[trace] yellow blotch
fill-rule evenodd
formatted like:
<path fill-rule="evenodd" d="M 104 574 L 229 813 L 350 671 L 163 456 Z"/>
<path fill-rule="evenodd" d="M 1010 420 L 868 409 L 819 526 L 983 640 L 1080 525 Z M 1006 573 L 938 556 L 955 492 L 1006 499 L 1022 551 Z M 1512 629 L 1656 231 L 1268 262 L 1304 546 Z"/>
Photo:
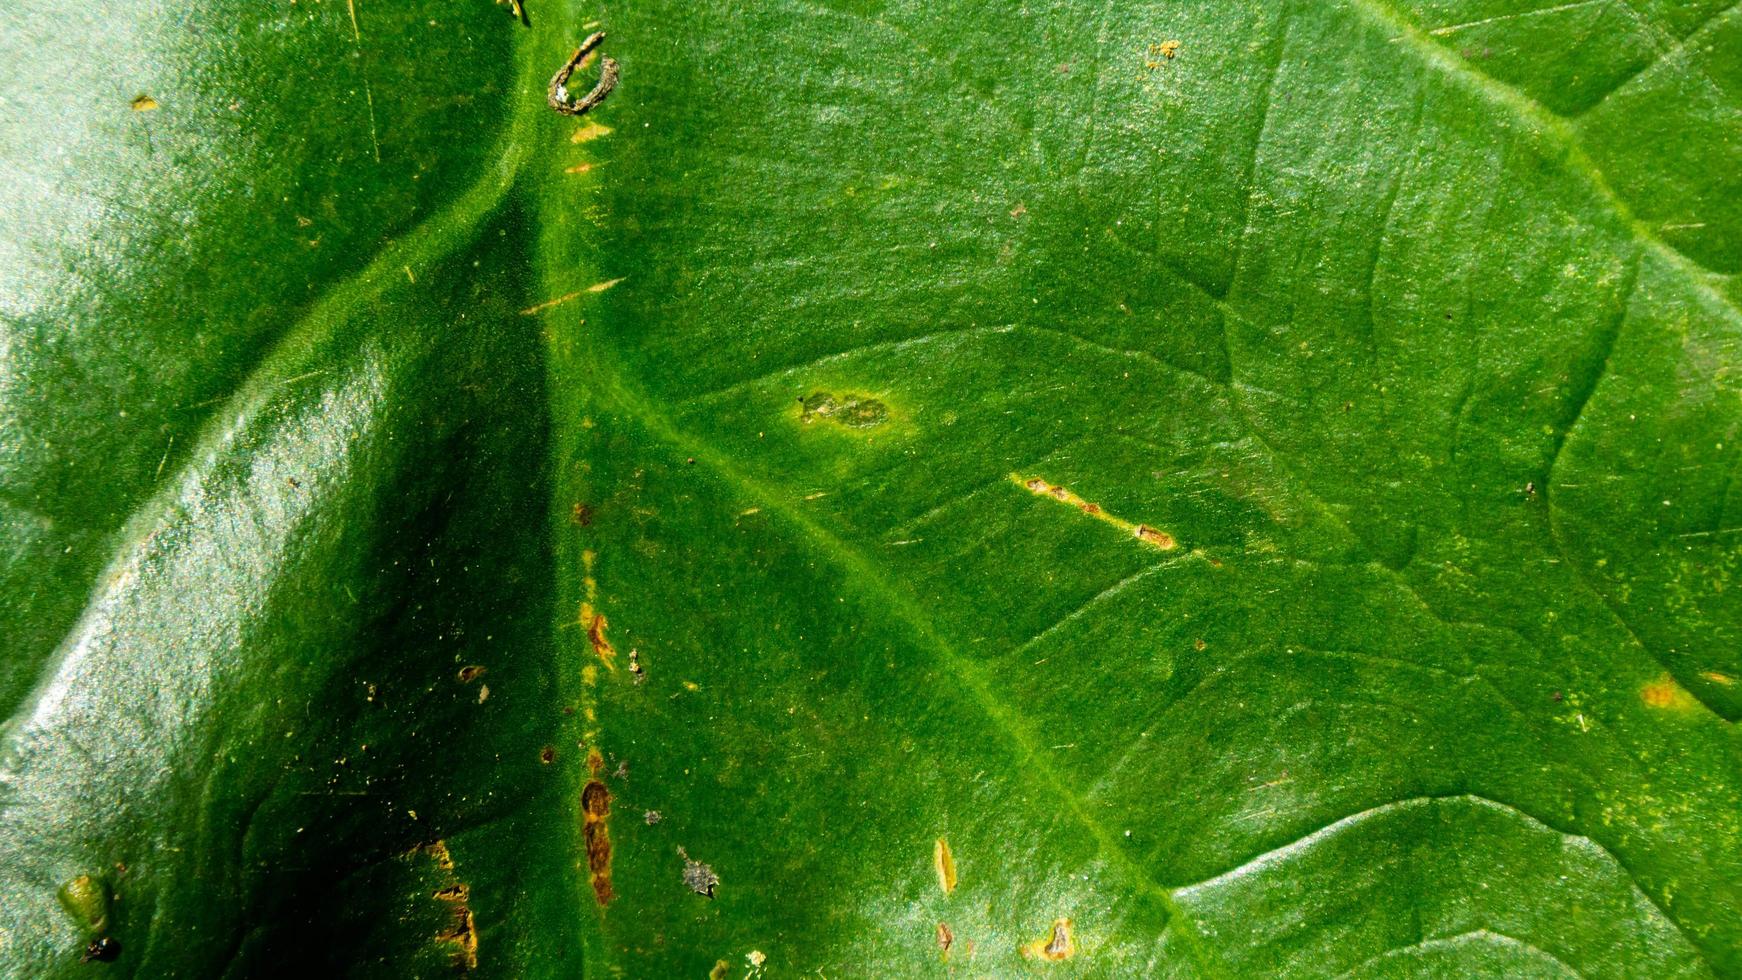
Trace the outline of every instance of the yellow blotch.
<path fill-rule="evenodd" d="M 145 112 L 158 110 L 161 106 L 155 99 L 148 95 L 142 94 L 135 97 L 130 103 L 132 110 L 138 112 Z"/>

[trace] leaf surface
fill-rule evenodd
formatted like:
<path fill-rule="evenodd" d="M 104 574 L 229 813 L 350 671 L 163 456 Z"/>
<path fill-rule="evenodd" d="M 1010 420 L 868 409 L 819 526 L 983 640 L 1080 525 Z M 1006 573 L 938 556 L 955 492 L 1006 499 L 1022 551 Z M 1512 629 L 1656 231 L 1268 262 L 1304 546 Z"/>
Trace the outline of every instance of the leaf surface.
<path fill-rule="evenodd" d="M 29 1 L 0 14 L 0 470 L 0 963 L 7 974 L 509 976 L 1735 975 L 1742 970 L 1742 616 L 1736 468 L 1742 418 L 1742 10 L 1721 1 L 1598 0 L 1536 7 L 1500 0 L 1000 5 L 798 1 L 617 5 L 337 2 L 278 5 L 120 0 L 99 10 Z M 621 86 L 580 120 L 545 107 L 545 82 L 584 35 L 604 27 Z M 79 962 L 100 935 L 120 944 L 109 965 Z"/>

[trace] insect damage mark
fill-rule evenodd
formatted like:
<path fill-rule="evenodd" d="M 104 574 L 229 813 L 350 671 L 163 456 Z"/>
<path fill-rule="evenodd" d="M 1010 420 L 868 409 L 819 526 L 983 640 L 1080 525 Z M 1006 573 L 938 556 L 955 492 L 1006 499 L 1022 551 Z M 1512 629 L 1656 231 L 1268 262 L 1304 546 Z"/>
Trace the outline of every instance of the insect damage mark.
<path fill-rule="evenodd" d="M 934 868 L 941 890 L 947 895 L 953 892 L 957 883 L 957 872 L 951 849 L 946 839 L 940 837 L 934 843 Z"/>
<path fill-rule="evenodd" d="M 552 78 L 548 86 L 547 101 L 551 108 L 566 115 L 581 116 L 605 100 L 618 83 L 619 65 L 614 59 L 602 56 L 600 77 L 593 89 L 578 99 L 572 98 L 567 88 L 567 82 L 572 74 L 605 38 L 605 32 L 599 31 L 587 37 Z"/>
<path fill-rule="evenodd" d="M 1020 948 L 1024 957 L 1056 962 L 1068 959 L 1075 955 L 1077 951 L 1074 939 L 1072 921 L 1068 918 L 1059 918 L 1054 922 L 1049 936 L 1034 940 Z"/>
<path fill-rule="evenodd" d="M 810 424 L 819 420 L 826 420 L 851 428 L 870 428 L 885 423 L 889 417 L 887 406 L 878 399 L 847 393 L 838 398 L 828 391 L 817 391 L 798 399 L 801 423 Z"/>
<path fill-rule="evenodd" d="M 1098 504 L 1087 501 L 1065 487 L 1052 484 L 1040 477 L 1026 477 L 1012 472 L 1009 478 L 1015 484 L 1038 496 L 1046 497 L 1076 508 L 1084 514 L 1120 529 L 1143 543 L 1164 551 L 1176 549 L 1178 543 L 1172 535 L 1145 524 L 1131 522 L 1106 512 Z"/>
<path fill-rule="evenodd" d="M 597 774 L 604 764 L 595 749 L 589 756 L 590 765 L 597 759 L 598 765 L 593 767 L 594 777 L 585 786 L 582 793 L 583 837 L 590 882 L 597 902 L 602 908 L 614 898 L 611 872 L 612 849 L 607 822 L 610 811 L 611 794 Z"/>

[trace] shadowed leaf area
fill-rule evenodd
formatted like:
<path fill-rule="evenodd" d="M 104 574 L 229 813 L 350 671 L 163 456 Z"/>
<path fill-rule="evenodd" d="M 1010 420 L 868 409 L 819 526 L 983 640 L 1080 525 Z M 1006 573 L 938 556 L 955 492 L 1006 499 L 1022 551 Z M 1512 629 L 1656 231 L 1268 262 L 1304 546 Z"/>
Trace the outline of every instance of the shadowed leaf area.
<path fill-rule="evenodd" d="M 1742 9 L 1727 0 L 1153 0 L 1141 3 L 800 0 L 602 3 L 466 0 L 125 0 L 93 5 L 24 0 L 0 8 L 0 927 L 0 976 L 741 977 L 1742 976 Z M 551 75 L 594 30 L 621 77 L 606 101 L 575 118 L 545 104 Z M 604 62 L 589 55 L 568 85 L 586 93 Z"/>

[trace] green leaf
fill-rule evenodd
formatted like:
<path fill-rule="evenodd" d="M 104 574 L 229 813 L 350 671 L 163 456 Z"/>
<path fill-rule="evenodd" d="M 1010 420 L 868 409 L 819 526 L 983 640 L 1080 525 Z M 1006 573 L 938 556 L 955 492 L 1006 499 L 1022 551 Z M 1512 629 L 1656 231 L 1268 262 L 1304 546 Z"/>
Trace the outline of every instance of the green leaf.
<path fill-rule="evenodd" d="M 551 976 L 1742 975 L 1742 486 L 1742 9 L 1721 0 L 1364 0 L 1005 5 L 819 0 L 611 5 L 457 0 L 25 4 L 0 9 L 0 742 L 0 972 L 13 977 L 309 974 Z M 579 120 L 546 107 L 545 84 L 582 37 L 603 27 L 621 85 Z"/>

